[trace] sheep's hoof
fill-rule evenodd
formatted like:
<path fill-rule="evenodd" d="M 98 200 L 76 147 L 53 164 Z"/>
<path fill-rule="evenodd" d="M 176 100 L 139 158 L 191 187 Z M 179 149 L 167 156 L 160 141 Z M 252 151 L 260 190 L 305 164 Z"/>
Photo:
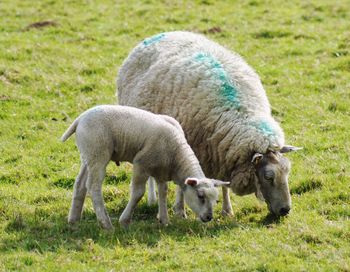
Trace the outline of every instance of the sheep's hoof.
<path fill-rule="evenodd" d="M 156 218 L 157 218 L 160 224 L 166 226 L 168 225 L 169 221 L 169 219 L 167 218 L 160 218 L 159 213 L 158 213 Z"/>
<path fill-rule="evenodd" d="M 73 215 L 69 214 L 68 218 L 68 222 L 69 224 L 73 224 L 79 221 L 80 221 L 81 217 L 81 215 Z"/>
<path fill-rule="evenodd" d="M 168 220 L 159 220 L 159 223 L 163 226 L 168 226 L 169 222 Z"/>
<path fill-rule="evenodd" d="M 232 217 L 233 215 L 233 211 L 230 209 L 226 210 L 223 210 L 221 211 L 221 215 L 225 217 Z"/>
<path fill-rule="evenodd" d="M 131 219 L 121 219 L 123 220 L 119 220 L 120 225 L 124 228 L 128 228 L 131 222 Z"/>
<path fill-rule="evenodd" d="M 113 226 L 105 227 L 107 226 L 102 226 L 104 231 L 111 232 L 115 231 L 114 230 L 114 227 Z"/>
<path fill-rule="evenodd" d="M 68 220 L 68 225 L 70 230 L 74 231 L 79 230 L 79 225 L 78 223 L 77 225 L 78 221 L 72 221 Z"/>

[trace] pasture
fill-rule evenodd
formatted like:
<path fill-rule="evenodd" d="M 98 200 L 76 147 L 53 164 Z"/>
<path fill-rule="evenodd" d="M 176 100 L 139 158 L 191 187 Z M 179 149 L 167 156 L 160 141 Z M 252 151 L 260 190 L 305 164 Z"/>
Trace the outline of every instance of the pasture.
<path fill-rule="evenodd" d="M 348 1 L 312 1 L 253 0 L 247 1 L 157 1 L 153 0 L 131 1 L 61 1 L 49 0 L 35 1 L 5 0 L 0 3 L 0 271 L 310 271 L 350 271 L 350 8 Z M 137 207 L 132 225 L 126 230 L 120 227 L 117 220 L 127 203 L 132 166 L 124 163 L 119 167 L 110 163 L 103 189 L 104 197 L 115 231 L 109 234 L 98 226 L 90 198 L 86 200 L 82 222 L 72 226 L 66 224 L 74 180 L 79 170 L 79 154 L 73 138 L 63 144 L 58 139 L 77 115 L 94 105 L 115 103 L 115 79 L 122 62 L 137 43 L 154 34 L 174 30 L 185 30 L 199 32 L 241 55 L 259 74 L 268 95 L 275 116 L 284 130 L 287 144 L 305 147 L 302 151 L 286 155 L 292 162 L 292 170 L 289 179 L 293 205 L 291 215 L 276 221 L 269 216 L 265 203 L 259 202 L 254 195 L 242 197 L 231 194 L 234 215 L 230 218 L 220 216 L 221 198 L 216 208 L 215 220 L 207 224 L 199 223 L 188 209 L 188 220 L 174 218 L 171 209 L 175 193 L 175 186 L 171 184 L 169 195 L 170 226 L 163 227 L 156 221 L 157 207 L 147 207 L 145 196 Z"/>

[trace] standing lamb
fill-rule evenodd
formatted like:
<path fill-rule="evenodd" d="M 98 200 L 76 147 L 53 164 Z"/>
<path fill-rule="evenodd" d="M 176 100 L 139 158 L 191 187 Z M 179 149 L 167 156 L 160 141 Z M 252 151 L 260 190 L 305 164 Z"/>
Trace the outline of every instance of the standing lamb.
<path fill-rule="evenodd" d="M 227 183 L 205 178 L 204 174 L 195 155 L 187 143 L 180 125 L 176 120 L 168 116 L 158 115 L 131 107 L 106 105 L 92 108 L 83 113 L 74 121 L 61 138 L 63 142 L 75 132 L 77 145 L 81 156 L 81 168 L 74 185 L 73 199 L 68 221 L 74 223 L 80 219 L 87 190 L 91 193 L 95 212 L 98 220 L 104 228 L 111 229 L 112 225 L 105 208 L 102 193 L 102 183 L 105 176 L 106 167 L 110 160 L 117 162 L 126 161 L 133 163 L 133 175 L 131 185 L 131 197 L 119 220 L 122 225 L 126 226 L 130 223 L 133 212 L 137 204 L 145 192 L 145 184 L 149 176 L 155 177 L 158 183 L 159 201 L 159 219 L 162 224 L 168 224 L 168 217 L 166 200 L 167 190 L 167 180 L 173 180 L 184 192 L 184 197 L 187 203 L 203 222 L 211 221 L 213 214 L 213 206 L 216 202 L 218 192 L 214 186 L 227 184 Z"/>
<path fill-rule="evenodd" d="M 117 96 L 120 104 L 132 106 L 158 113 L 170 115 L 180 122 L 187 139 L 197 156 L 206 175 L 215 178 L 231 181 L 230 186 L 233 192 L 239 195 L 254 193 L 261 199 L 265 199 L 270 211 L 277 216 L 287 215 L 291 207 L 291 199 L 288 186 L 288 174 L 290 170 L 290 161 L 281 154 L 299 149 L 298 148 L 284 145 L 284 134 L 278 123 L 272 117 L 269 103 L 259 77 L 247 63 L 238 55 L 230 51 L 198 34 L 177 31 L 157 35 L 147 39 L 134 48 L 122 65 L 117 82 L 118 87 Z M 233 214 L 227 189 L 223 186 L 223 214 Z M 181 207 L 178 213 L 182 213 L 182 205 L 178 200 L 176 206 Z"/>

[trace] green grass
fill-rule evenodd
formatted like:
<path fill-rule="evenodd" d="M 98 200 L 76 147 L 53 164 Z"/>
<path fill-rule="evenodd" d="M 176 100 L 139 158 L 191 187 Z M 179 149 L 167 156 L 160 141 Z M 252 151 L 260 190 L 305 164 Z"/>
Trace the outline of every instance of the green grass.
<path fill-rule="evenodd" d="M 5 0 L 0 3 L 0 271 L 283 271 L 350 271 L 350 164 L 350 21 L 349 4 L 347 0 L 331 1 L 259 1 L 153 1 L 77 1 L 33 1 Z M 97 104 L 115 103 L 115 79 L 118 69 L 130 50 L 144 38 L 159 32 L 184 29 L 204 33 L 210 38 L 241 54 L 260 75 L 273 108 L 273 114 L 281 123 L 286 135 L 287 143 L 304 147 L 303 151 L 288 155 L 293 164 L 290 180 L 294 211 L 288 217 L 275 222 L 269 218 L 266 206 L 252 196 L 240 197 L 232 195 L 234 218 L 220 217 L 220 204 L 216 210 L 216 220 L 206 225 L 197 222 L 191 212 L 188 220 L 178 220 L 171 215 L 171 225 L 162 228 L 155 220 L 157 207 L 147 207 L 144 198 L 137 209 L 133 223 L 129 230 L 120 229 L 117 220 L 127 202 L 131 167 L 125 164 L 118 168 L 113 164 L 109 164 L 104 189 L 106 204 L 116 229 L 112 234 L 99 229 L 89 198 L 81 223 L 70 227 L 66 221 L 72 195 L 72 185 L 79 170 L 79 155 L 72 139 L 63 144 L 58 139 L 70 123 L 79 113 Z M 174 199 L 174 185 L 169 195 L 169 208 Z M 34 22 L 50 21 L 45 24 L 30 26 Z"/>

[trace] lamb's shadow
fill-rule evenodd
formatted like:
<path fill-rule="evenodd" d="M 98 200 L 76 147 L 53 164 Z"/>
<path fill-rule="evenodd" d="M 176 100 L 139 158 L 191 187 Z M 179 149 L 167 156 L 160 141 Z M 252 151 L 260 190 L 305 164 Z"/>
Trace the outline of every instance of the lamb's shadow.
<path fill-rule="evenodd" d="M 238 227 L 238 224 L 231 219 L 222 219 L 206 224 L 199 222 L 194 219 L 178 219 L 172 216 L 170 217 L 171 223 L 167 226 L 163 226 L 158 223 L 156 219 L 157 207 L 149 207 L 145 204 L 139 206 L 133 218 L 133 222 L 128 229 L 122 228 L 118 223 L 117 217 L 120 215 L 121 211 L 113 211 L 110 213 L 115 230 L 111 232 L 103 230 L 98 224 L 95 215 L 92 211 L 84 211 L 84 215 L 81 221 L 73 225 L 68 225 L 66 216 L 63 213 L 55 215 L 41 213 L 39 218 L 35 215 L 23 217 L 19 215 L 12 219 L 4 230 L 7 234 L 0 244 L 0 251 L 5 252 L 11 250 L 19 250 L 45 252 L 54 252 L 61 248 L 69 250 L 80 251 L 85 249 L 87 241 L 93 242 L 107 248 L 113 248 L 117 244 L 126 247 L 136 243 L 145 245 L 149 247 L 153 247 L 162 239 L 167 236 L 174 240 L 182 241 L 191 237 L 214 237 L 228 230 Z"/>

